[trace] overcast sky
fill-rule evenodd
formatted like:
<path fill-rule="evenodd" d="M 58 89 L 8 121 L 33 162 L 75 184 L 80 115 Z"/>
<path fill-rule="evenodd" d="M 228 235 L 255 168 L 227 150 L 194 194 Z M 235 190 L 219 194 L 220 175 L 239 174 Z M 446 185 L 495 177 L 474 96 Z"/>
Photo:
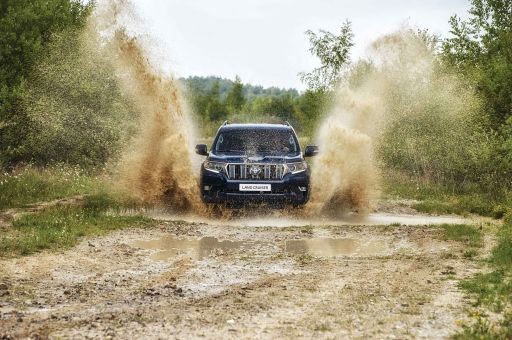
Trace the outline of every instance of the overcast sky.
<path fill-rule="evenodd" d="M 160 50 L 177 76 L 201 75 L 216 75 L 229 78 L 239 75 L 244 82 L 269 86 L 304 88 L 297 75 L 300 71 L 308 71 L 317 66 L 316 60 L 308 52 L 309 43 L 304 33 L 307 29 L 324 29 L 335 32 L 346 18 L 353 24 L 355 46 L 352 55 L 353 59 L 364 55 L 366 46 L 381 35 L 398 29 L 406 24 L 428 29 L 445 37 L 449 32 L 448 18 L 455 13 L 464 17 L 469 7 L 468 0 L 132 0 L 148 31 L 160 45 Z"/>

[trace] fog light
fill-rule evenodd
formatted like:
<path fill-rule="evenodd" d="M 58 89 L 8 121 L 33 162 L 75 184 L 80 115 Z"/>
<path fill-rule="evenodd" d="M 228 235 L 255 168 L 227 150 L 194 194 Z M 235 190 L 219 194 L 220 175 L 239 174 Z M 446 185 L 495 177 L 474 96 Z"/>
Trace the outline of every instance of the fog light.
<path fill-rule="evenodd" d="M 207 191 L 209 191 L 211 188 L 211 186 L 204 186 L 204 190 Z"/>
<path fill-rule="evenodd" d="M 307 189 L 308 188 L 304 187 L 299 186 L 298 188 L 301 192 L 305 192 Z"/>

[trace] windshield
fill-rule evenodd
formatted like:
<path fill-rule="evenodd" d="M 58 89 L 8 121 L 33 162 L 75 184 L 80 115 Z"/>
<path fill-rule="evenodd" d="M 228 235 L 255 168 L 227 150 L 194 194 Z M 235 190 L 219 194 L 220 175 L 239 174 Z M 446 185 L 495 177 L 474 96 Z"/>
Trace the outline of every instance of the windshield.
<path fill-rule="evenodd" d="M 265 154 L 279 154 L 294 155 L 298 154 L 299 150 L 298 144 L 292 130 L 276 129 L 241 129 L 239 130 L 227 130 L 219 134 L 214 145 L 214 150 L 219 153 L 236 153 Z"/>

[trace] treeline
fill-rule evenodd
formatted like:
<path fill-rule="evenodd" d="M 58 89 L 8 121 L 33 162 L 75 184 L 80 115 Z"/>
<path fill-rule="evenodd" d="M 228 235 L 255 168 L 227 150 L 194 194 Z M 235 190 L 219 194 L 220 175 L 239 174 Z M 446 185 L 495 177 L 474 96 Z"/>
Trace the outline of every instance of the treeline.
<path fill-rule="evenodd" d="M 215 86 L 219 87 L 220 98 L 225 99 L 230 91 L 236 83 L 240 81 L 239 77 L 235 77 L 235 80 L 232 80 L 216 76 L 191 76 L 186 78 L 180 78 L 180 80 L 187 85 L 187 87 L 195 91 L 202 92 L 208 92 Z M 266 88 L 259 85 L 253 85 L 245 83 L 243 86 L 242 94 L 247 100 L 251 100 L 255 97 L 262 96 L 281 96 L 288 95 L 294 98 L 299 96 L 299 91 L 293 88 L 283 89 L 285 88 L 271 87 Z"/>
<path fill-rule="evenodd" d="M 227 120 L 235 122 L 289 122 L 306 135 L 311 136 L 320 118 L 326 110 L 332 97 L 330 93 L 320 90 L 308 90 L 301 94 L 295 89 L 282 89 L 275 87 L 266 88 L 249 84 L 243 84 L 239 76 L 232 80 L 216 77 L 195 77 L 181 79 L 185 86 L 189 100 L 193 107 L 193 111 L 205 136 L 211 136 L 216 130 L 221 122 Z"/>

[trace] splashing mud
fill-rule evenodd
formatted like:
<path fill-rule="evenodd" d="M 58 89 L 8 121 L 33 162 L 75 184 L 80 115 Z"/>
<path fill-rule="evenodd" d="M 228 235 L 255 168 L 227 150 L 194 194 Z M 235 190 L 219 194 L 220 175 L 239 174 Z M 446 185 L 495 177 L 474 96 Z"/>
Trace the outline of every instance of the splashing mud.
<path fill-rule="evenodd" d="M 132 189 L 135 195 L 141 200 L 148 203 L 165 202 L 174 210 L 185 211 L 202 211 L 202 206 L 199 197 L 197 181 L 197 172 L 192 165 L 191 142 L 194 138 L 193 127 L 183 98 L 177 80 L 156 67 L 152 62 L 150 51 L 144 44 L 143 37 L 130 32 L 125 23 L 127 18 L 134 19 L 130 3 L 122 0 L 110 0 L 102 3 L 91 18 L 91 28 L 98 30 L 106 42 L 104 50 L 110 53 L 123 90 L 133 98 L 140 112 L 137 134 L 121 161 L 121 178 L 125 186 Z"/>
<path fill-rule="evenodd" d="M 318 136 L 321 153 L 315 161 L 312 176 L 312 203 L 313 214 L 339 215 L 352 209 L 364 214 L 370 210 L 372 199 L 378 194 L 379 172 L 391 169 L 441 180 L 450 176 L 468 175 L 455 173 L 457 169 L 467 169 L 468 160 L 474 159 L 484 143 L 476 130 L 477 109 L 478 102 L 473 94 L 458 78 L 442 67 L 435 56 L 434 41 L 428 35 L 409 28 L 404 28 L 396 32 L 379 38 L 370 46 L 368 59 L 362 59 L 352 65 L 336 93 L 336 102 L 330 113 L 321 125 Z"/>
<path fill-rule="evenodd" d="M 334 116 L 325 121 L 320 131 L 320 138 L 319 143 L 322 151 L 315 163 L 312 176 L 312 192 L 311 205 L 314 215 L 326 215 L 334 217 L 341 217 L 354 208 L 360 213 L 367 213 L 370 209 L 370 203 L 373 194 L 372 190 L 376 181 L 375 168 L 373 162 L 372 142 L 369 136 L 357 130 L 349 128 L 338 122 Z"/>
<path fill-rule="evenodd" d="M 317 136 L 321 152 L 314 162 L 312 177 L 312 198 L 303 213 L 282 211 L 281 216 L 298 215 L 314 219 L 343 217 L 354 212 L 363 216 L 372 211 L 372 203 L 378 192 L 379 172 L 390 164 L 403 168 L 410 172 L 419 168 L 424 174 L 437 165 L 439 173 L 447 169 L 445 165 L 467 158 L 461 141 L 476 140 L 468 137 L 468 120 L 464 113 L 476 111 L 471 108 L 474 103 L 468 91 L 462 90 L 458 81 L 436 70 L 436 59 L 427 39 L 408 29 L 379 38 L 370 48 L 371 56 L 352 65 L 337 91 L 335 104 L 318 130 Z M 140 114 L 135 135 L 120 162 L 121 182 L 145 203 L 165 202 L 174 212 L 211 216 L 212 212 L 205 208 L 200 199 L 198 184 L 198 167 L 192 154 L 195 131 L 177 80 L 159 68 L 143 35 L 136 34 L 127 22 L 136 20 L 128 0 L 107 0 L 97 6 L 87 28 L 102 40 L 102 48 L 110 57 L 122 89 L 135 103 Z M 230 213 L 221 209 L 213 215 L 224 218 L 233 217 Z M 431 144 L 442 145 L 441 151 Z M 454 155 L 450 160 L 445 154 Z"/>

